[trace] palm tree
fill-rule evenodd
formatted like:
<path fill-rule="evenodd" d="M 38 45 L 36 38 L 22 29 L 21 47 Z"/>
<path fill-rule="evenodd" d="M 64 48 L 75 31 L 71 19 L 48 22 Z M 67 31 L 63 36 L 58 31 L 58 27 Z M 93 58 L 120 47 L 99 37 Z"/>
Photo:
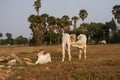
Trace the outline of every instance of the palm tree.
<path fill-rule="evenodd" d="M 112 18 L 110 22 L 108 22 L 108 26 L 109 26 L 111 30 L 112 28 L 112 32 L 115 32 L 117 29 L 117 27 L 113 18 Z"/>
<path fill-rule="evenodd" d="M 70 19 L 69 16 L 65 15 L 62 17 L 62 20 L 69 20 Z"/>
<path fill-rule="evenodd" d="M 0 39 L 3 35 L 2 32 L 1 34 L 0 32 Z"/>
<path fill-rule="evenodd" d="M 28 20 L 31 24 L 30 25 L 30 29 L 31 29 L 33 33 L 33 37 L 32 40 L 38 44 L 42 44 L 43 37 L 42 37 L 45 30 L 44 26 L 45 24 L 44 25 L 45 21 L 43 18 L 43 14 L 42 16 L 39 16 L 39 9 L 41 6 L 41 0 L 37 0 L 35 1 L 33 7 L 34 5 L 37 13 L 37 16 L 33 15 L 31 15 L 28 19 Z"/>
<path fill-rule="evenodd" d="M 76 30 L 76 23 L 79 19 L 77 16 L 73 16 L 72 19 L 74 22 L 74 27 L 73 25 L 74 28 L 72 29 Z"/>
<path fill-rule="evenodd" d="M 62 22 L 62 26 L 64 30 L 64 32 L 68 32 L 70 29 L 70 25 L 72 25 L 72 22 L 68 19 L 70 19 L 69 16 L 65 15 L 61 18 Z"/>
<path fill-rule="evenodd" d="M 6 33 L 6 37 L 8 38 L 8 44 L 11 44 L 12 36 L 12 34 L 10 33 Z"/>
<path fill-rule="evenodd" d="M 50 34 L 50 44 L 53 44 L 54 36 L 53 38 L 55 26 L 56 22 L 56 18 L 53 16 L 49 16 L 47 20 L 48 26 L 49 31 L 48 31 Z"/>
<path fill-rule="evenodd" d="M 54 26 L 56 23 L 55 22 L 56 20 L 54 16 L 49 16 L 47 20 L 49 30 L 53 30 L 52 31 L 54 30 Z"/>
<path fill-rule="evenodd" d="M 86 10 L 84 9 L 82 10 L 80 10 L 79 16 L 82 20 L 84 24 L 84 19 L 87 18 L 88 14 Z"/>
<path fill-rule="evenodd" d="M 45 35 L 47 32 L 47 20 L 49 16 L 49 15 L 45 13 L 41 15 L 41 21 L 42 19 L 41 25 L 41 29 L 40 29 L 42 37 L 41 35 L 41 37 L 42 43 L 43 41 L 44 40 L 46 35 Z"/>
<path fill-rule="evenodd" d="M 39 9 L 41 6 L 41 0 L 37 0 L 36 2 L 35 0 L 33 7 L 34 5 L 37 13 L 38 16 L 39 14 Z"/>
<path fill-rule="evenodd" d="M 45 28 L 47 25 L 47 20 L 49 16 L 49 15 L 45 13 L 41 15 L 42 20 L 42 24 Z"/>
<path fill-rule="evenodd" d="M 40 32 L 41 28 L 41 24 L 42 20 L 40 16 L 31 15 L 28 19 L 28 20 L 31 24 L 30 25 L 30 29 L 32 30 L 33 34 L 33 38 L 37 43 L 37 44 L 41 43 L 40 44 L 42 43 L 41 38 L 41 33 L 40 35 L 41 30 Z"/>
<path fill-rule="evenodd" d="M 112 12 L 114 16 L 114 18 L 118 21 L 116 22 L 120 23 L 120 5 L 115 5 L 112 10 Z"/>
<path fill-rule="evenodd" d="M 57 31 L 58 33 L 62 33 L 62 27 L 63 29 L 62 24 L 62 19 L 60 18 L 56 18 Z"/>
<path fill-rule="evenodd" d="M 0 32 L 0 38 L 3 36 L 2 32 L 1 34 Z M 0 40 L 0 45 L 1 43 L 1 38 Z"/>
<path fill-rule="evenodd" d="M 57 28 L 56 26 L 57 33 L 57 43 L 60 44 L 60 43 L 62 40 L 61 41 L 62 37 L 62 22 L 61 18 L 57 18 L 56 21 Z"/>
<path fill-rule="evenodd" d="M 82 9 L 81 11 L 80 9 L 79 16 L 82 20 L 83 22 L 83 26 L 84 24 L 84 19 L 87 18 L 88 14 L 86 10 L 84 9 Z M 85 31 L 87 31 L 84 25 L 82 29 L 83 33 Z"/>

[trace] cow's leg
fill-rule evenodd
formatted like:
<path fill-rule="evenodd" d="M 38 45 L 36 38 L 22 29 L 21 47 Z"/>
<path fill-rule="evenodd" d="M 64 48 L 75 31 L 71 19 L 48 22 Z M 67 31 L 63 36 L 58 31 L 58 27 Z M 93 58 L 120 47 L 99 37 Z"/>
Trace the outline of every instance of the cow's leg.
<path fill-rule="evenodd" d="M 86 46 L 83 50 L 84 55 L 84 59 L 86 59 Z"/>
<path fill-rule="evenodd" d="M 79 59 L 81 59 L 82 49 L 79 48 Z"/>
<path fill-rule="evenodd" d="M 65 45 L 63 43 L 62 48 L 62 62 L 64 62 L 65 54 Z"/>
<path fill-rule="evenodd" d="M 68 50 L 67 48 L 68 51 L 69 61 L 71 61 L 72 56 L 71 58 L 70 48 L 70 44 L 68 44 Z"/>

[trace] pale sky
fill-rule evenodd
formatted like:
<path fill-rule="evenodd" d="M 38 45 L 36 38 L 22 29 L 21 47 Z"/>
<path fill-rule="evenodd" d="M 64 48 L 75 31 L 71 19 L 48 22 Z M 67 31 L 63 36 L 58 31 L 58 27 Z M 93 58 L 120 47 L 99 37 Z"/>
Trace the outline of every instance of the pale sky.
<path fill-rule="evenodd" d="M 89 23 L 92 22 L 99 22 L 104 23 L 110 21 L 112 18 L 112 10 L 113 6 L 118 5 L 120 5 L 120 0 L 41 0 L 41 5 L 42 5 L 40 9 L 40 14 L 46 13 L 50 15 L 51 16 L 59 17 L 60 18 L 65 15 L 68 15 L 70 18 L 74 16 L 78 16 L 79 18 L 79 12 L 81 9 L 85 9 L 88 13 L 88 17 L 84 21 Z M 30 27 L 29 29 L 30 24 L 27 20 L 30 15 L 35 14 L 36 16 L 36 12 L 33 6 L 35 0 L 0 0 L 0 33 L 2 33 L 5 38 L 5 36 L 6 33 L 11 33 L 13 37 L 14 38 L 15 38 L 20 35 L 24 35 L 23 36 L 28 38 L 32 36 L 30 34 L 32 33 Z M 78 27 L 82 22 L 80 19 L 77 24 Z"/>

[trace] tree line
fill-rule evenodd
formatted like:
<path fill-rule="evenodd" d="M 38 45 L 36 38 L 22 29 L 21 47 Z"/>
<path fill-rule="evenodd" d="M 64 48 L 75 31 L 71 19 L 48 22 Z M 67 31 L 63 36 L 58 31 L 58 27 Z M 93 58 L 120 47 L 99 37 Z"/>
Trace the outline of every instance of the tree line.
<path fill-rule="evenodd" d="M 0 45 L 19 45 L 23 44 L 21 45 L 25 44 L 23 45 L 29 44 L 29 40 L 25 37 L 24 37 L 21 35 L 14 39 L 12 38 L 12 34 L 11 33 L 7 33 L 5 34 L 6 38 L 7 39 L 2 39 L 3 35 L 4 34 L 0 33 Z"/>
<path fill-rule="evenodd" d="M 88 14 L 86 10 L 84 9 L 80 10 L 78 14 L 78 16 L 74 16 L 71 18 L 67 15 L 62 16 L 61 18 L 57 17 L 51 16 L 50 15 L 46 13 L 39 15 L 39 13 L 41 6 L 41 0 L 36 0 L 34 3 L 34 7 L 37 13 L 37 15 L 30 15 L 30 18 L 29 16 L 28 20 L 30 23 L 30 28 L 32 31 L 32 36 L 33 36 L 31 40 L 30 41 L 31 44 L 43 44 L 44 42 L 48 44 L 59 44 L 61 43 L 62 33 L 66 33 L 65 32 L 69 33 L 73 33 L 77 35 L 82 33 L 87 35 L 88 41 L 89 42 L 95 41 L 93 42 L 98 43 L 99 41 L 104 39 L 105 40 L 110 43 L 119 42 L 120 42 L 119 38 L 120 32 L 117 27 L 115 23 L 115 19 L 120 25 L 120 5 L 115 5 L 112 10 L 114 17 L 111 21 L 104 23 L 97 23 L 93 22 L 89 23 L 85 23 L 85 19 L 87 18 Z M 80 19 L 84 22 L 78 26 L 76 24 L 79 19 Z M 73 30 L 69 29 L 72 27 L 70 26 L 73 26 Z M 119 39 L 114 39 L 115 37 L 115 36 Z M 114 41 L 117 40 L 119 41 Z"/>

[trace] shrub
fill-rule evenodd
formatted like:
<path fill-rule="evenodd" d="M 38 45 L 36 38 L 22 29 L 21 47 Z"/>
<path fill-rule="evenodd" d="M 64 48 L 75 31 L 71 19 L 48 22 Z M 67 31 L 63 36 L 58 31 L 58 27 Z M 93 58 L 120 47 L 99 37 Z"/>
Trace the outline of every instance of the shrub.
<path fill-rule="evenodd" d="M 115 32 L 112 37 L 110 41 L 112 43 L 120 43 L 120 32 Z"/>

